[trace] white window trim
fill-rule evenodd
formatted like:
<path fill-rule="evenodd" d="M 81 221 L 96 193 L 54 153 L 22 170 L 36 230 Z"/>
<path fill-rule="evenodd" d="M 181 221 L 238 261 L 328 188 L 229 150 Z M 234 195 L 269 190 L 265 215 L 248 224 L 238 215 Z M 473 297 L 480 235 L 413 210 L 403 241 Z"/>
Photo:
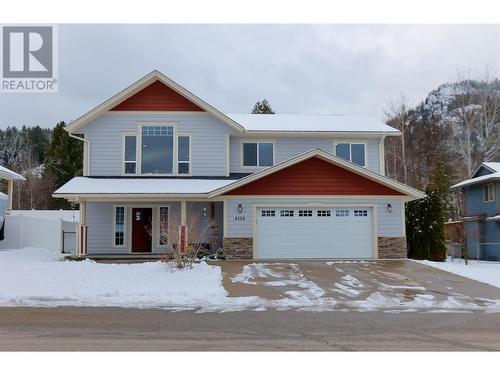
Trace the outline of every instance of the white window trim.
<path fill-rule="evenodd" d="M 483 202 L 488 203 L 495 202 L 495 184 L 493 183 L 488 183 L 484 185 L 483 186 Z M 488 200 L 486 198 L 486 193 L 488 189 L 489 186 L 491 186 L 492 199 Z"/>
<path fill-rule="evenodd" d="M 121 151 L 121 175 L 124 176 L 134 176 L 138 175 L 138 158 L 139 148 L 137 132 L 122 132 L 121 134 L 122 138 Z M 136 138 L 136 162 L 135 160 L 136 166 L 135 172 L 134 174 L 130 173 L 125 173 L 125 163 L 128 162 L 133 162 L 131 161 L 126 161 L 125 158 L 125 137 L 127 137 L 128 136 L 135 136 Z"/>
<path fill-rule="evenodd" d="M 127 232 L 128 228 L 127 223 L 127 206 L 125 205 L 113 205 L 112 208 L 113 225 L 112 228 L 112 247 L 115 248 L 126 248 L 127 246 Z M 124 214 L 123 233 L 124 237 L 123 244 L 121 245 L 116 245 L 116 209 L 118 208 L 123 208 L 124 210 Z"/>
<path fill-rule="evenodd" d="M 170 122 L 142 122 L 137 124 L 138 129 L 137 132 L 137 143 L 138 147 L 137 162 L 136 171 L 137 175 L 146 176 L 177 176 L 178 174 L 176 173 L 177 169 L 177 129 L 178 123 Z M 172 168 L 173 173 L 168 174 L 164 173 L 142 173 L 142 128 L 145 126 L 164 126 L 173 127 L 173 170 Z"/>
<path fill-rule="evenodd" d="M 336 146 L 339 144 L 350 144 L 349 149 L 350 159 L 352 159 L 351 145 L 355 144 L 358 145 L 364 145 L 364 165 L 362 165 L 352 162 L 352 160 L 346 160 L 348 161 L 359 166 L 367 168 L 367 164 L 368 146 L 367 142 L 350 141 L 348 140 L 343 141 L 339 140 L 340 141 L 334 141 L 333 146 L 333 153 L 336 157 L 337 156 L 336 151 Z"/>
<path fill-rule="evenodd" d="M 178 176 L 192 176 L 192 134 L 190 133 L 178 133 L 176 137 L 176 144 L 178 149 L 178 143 L 179 137 L 188 137 L 189 139 L 189 161 L 179 161 L 178 158 L 178 152 L 176 153 L 177 167 L 176 171 L 175 171 Z M 178 173 L 178 163 L 185 163 L 189 164 L 189 173 L 187 174 L 182 174 Z"/>
<path fill-rule="evenodd" d="M 159 206 L 156 206 L 157 215 L 157 219 L 155 224 L 153 221 L 152 225 L 155 225 L 156 228 L 153 232 L 156 230 L 156 236 L 155 234 L 156 240 L 156 245 L 161 248 L 168 248 L 170 242 L 170 238 L 171 232 L 170 234 L 171 214 L 171 209 L 170 205 L 158 205 Z M 167 216 L 168 228 L 169 232 L 167 234 L 167 244 L 165 245 L 161 245 L 160 242 L 160 228 L 161 216 L 160 209 L 163 207 L 167 208 L 168 211 Z"/>
<path fill-rule="evenodd" d="M 274 140 L 267 140 L 263 139 L 255 140 L 245 139 L 240 142 L 240 168 L 247 169 L 261 169 L 268 168 L 276 164 L 276 141 Z M 271 143 L 273 146 L 273 162 L 271 166 L 262 166 L 258 165 L 259 161 L 259 148 L 258 144 L 260 143 Z M 257 165 L 255 166 L 248 166 L 244 165 L 244 158 L 243 160 L 244 154 L 244 144 L 249 144 L 247 143 L 253 144 L 251 143 L 256 143 L 257 145 Z"/>

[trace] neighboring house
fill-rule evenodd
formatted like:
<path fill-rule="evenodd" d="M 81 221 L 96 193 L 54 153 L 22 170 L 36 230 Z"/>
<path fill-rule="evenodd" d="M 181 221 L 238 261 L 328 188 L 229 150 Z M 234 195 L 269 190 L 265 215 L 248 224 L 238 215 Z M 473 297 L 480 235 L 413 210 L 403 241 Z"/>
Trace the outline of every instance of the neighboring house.
<path fill-rule="evenodd" d="M 261 115 L 229 115 L 221 112 L 156 70 L 68 125 L 67 132 L 84 142 L 84 177 L 76 177 L 57 190 L 53 195 L 80 203 L 79 256 L 126 255 L 164 252 L 173 243 L 183 248 L 190 243 L 203 243 L 214 252 L 221 246 L 227 258 L 406 258 L 404 202 L 424 197 L 422 192 L 384 176 L 384 137 L 400 135 L 398 131 L 379 121 L 359 116 Z"/>
<path fill-rule="evenodd" d="M 451 187 L 453 189 L 460 189 L 464 195 L 464 211 L 463 215 L 465 224 L 465 243 L 469 257 L 476 257 L 482 259 L 500 259 L 500 162 L 483 162 L 479 168 L 474 172 L 470 179 L 461 182 Z"/>
<path fill-rule="evenodd" d="M 13 186 L 14 181 L 25 180 L 24 177 L 0 165 L 0 181 L 7 181 L 7 195 L 0 192 L 0 241 L 3 241 L 5 236 L 5 215 L 10 214 L 12 210 L 12 206 Z"/>

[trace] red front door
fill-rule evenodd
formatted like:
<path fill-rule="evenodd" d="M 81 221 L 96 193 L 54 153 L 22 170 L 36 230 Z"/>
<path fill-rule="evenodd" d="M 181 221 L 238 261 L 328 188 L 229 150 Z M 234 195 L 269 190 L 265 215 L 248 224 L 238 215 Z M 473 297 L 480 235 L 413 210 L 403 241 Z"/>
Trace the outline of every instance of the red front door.
<path fill-rule="evenodd" d="M 133 208 L 132 215 L 132 252 L 151 252 L 152 236 L 151 238 L 152 228 L 152 208 Z"/>

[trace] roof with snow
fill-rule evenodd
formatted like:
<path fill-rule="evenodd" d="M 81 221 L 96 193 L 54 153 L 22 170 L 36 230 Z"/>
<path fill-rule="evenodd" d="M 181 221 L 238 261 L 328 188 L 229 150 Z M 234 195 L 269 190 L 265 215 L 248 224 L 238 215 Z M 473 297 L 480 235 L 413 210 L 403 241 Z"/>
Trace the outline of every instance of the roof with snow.
<path fill-rule="evenodd" d="M 25 180 L 25 178 L 19 174 L 10 170 L 9 169 L 2 166 L 0 166 L 0 178 L 6 179 L 9 180 Z"/>
<path fill-rule="evenodd" d="M 367 116 L 327 115 L 270 114 L 225 114 L 230 118 L 242 126 L 249 132 L 361 132 L 384 133 L 395 135 L 399 135 L 399 131 L 387 125 L 381 121 Z"/>
<path fill-rule="evenodd" d="M 500 178 L 500 162 L 482 162 L 481 166 L 486 168 L 493 173 L 486 174 L 478 177 L 474 177 L 463 181 L 450 187 L 453 189 L 485 182 L 499 180 Z M 476 171 L 473 175 L 475 175 Z"/>
<path fill-rule="evenodd" d="M 230 184 L 237 180 L 227 179 L 210 179 L 180 178 L 118 178 L 103 178 L 75 177 L 53 193 L 55 197 L 71 196 L 102 195 L 204 195 L 214 190 Z"/>

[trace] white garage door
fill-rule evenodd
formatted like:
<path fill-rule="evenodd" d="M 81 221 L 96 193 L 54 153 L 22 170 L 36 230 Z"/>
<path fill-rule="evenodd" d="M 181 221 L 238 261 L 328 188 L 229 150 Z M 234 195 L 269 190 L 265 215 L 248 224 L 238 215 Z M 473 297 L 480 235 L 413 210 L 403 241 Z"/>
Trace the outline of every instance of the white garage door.
<path fill-rule="evenodd" d="M 256 210 L 256 258 L 373 258 L 373 234 L 372 223 L 373 219 L 372 208 L 366 207 L 357 208 L 329 207 L 278 208 L 261 207 Z"/>

